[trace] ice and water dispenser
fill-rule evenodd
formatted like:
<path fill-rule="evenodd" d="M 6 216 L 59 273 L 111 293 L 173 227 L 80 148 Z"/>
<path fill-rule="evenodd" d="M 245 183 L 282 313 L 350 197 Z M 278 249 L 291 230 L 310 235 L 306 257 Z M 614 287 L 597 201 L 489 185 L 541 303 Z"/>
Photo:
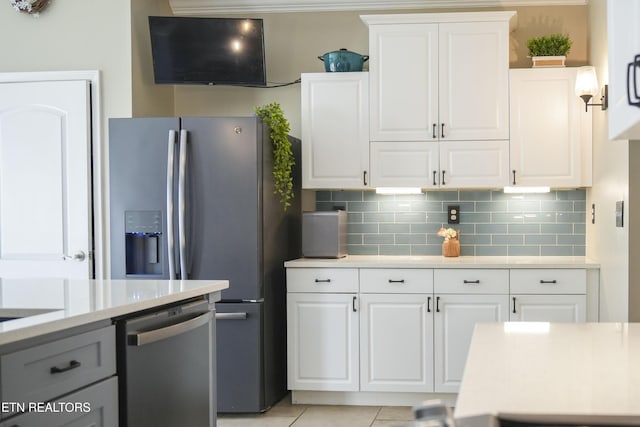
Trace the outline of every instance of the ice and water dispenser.
<path fill-rule="evenodd" d="M 163 257 L 161 249 L 163 247 L 162 220 L 162 211 L 125 211 L 125 237 L 126 275 L 153 275 L 155 276 L 163 274 Z"/>

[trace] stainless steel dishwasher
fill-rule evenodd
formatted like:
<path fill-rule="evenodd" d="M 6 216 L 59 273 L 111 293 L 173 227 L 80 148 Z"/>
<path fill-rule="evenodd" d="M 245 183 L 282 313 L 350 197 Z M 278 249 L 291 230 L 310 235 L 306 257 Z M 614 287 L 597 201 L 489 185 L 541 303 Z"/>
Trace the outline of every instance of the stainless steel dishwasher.
<path fill-rule="evenodd" d="M 125 318 L 117 320 L 118 359 L 117 363 L 119 386 L 120 427 L 203 427 L 216 425 L 215 355 L 215 306 L 205 298 L 177 305 L 163 307 L 150 313 L 143 313 L 138 317 Z"/>

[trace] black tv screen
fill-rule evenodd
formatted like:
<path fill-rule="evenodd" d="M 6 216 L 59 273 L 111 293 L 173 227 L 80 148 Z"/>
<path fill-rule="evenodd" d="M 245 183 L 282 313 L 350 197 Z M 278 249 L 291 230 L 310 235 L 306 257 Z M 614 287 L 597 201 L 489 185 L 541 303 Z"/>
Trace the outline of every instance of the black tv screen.
<path fill-rule="evenodd" d="M 192 84 L 266 86 L 266 77 L 264 56 L 263 19 L 170 17 L 149 16 L 149 20 L 155 84 Z"/>

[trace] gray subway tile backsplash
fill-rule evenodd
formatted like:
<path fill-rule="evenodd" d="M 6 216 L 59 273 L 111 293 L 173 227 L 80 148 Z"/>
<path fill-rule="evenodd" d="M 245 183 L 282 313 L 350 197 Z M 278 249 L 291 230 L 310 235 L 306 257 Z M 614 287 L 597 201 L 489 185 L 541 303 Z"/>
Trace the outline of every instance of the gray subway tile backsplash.
<path fill-rule="evenodd" d="M 585 256 L 586 208 L 586 191 L 580 190 L 559 190 L 544 194 L 505 194 L 501 191 L 433 191 L 418 195 L 380 195 L 370 191 L 316 191 L 316 210 L 346 209 L 348 213 L 348 253 L 354 255 L 441 255 L 442 238 L 436 235 L 440 227 L 460 229 L 461 256 L 517 256 L 521 255 L 544 256 Z M 460 205 L 460 224 L 447 224 L 447 205 Z"/>

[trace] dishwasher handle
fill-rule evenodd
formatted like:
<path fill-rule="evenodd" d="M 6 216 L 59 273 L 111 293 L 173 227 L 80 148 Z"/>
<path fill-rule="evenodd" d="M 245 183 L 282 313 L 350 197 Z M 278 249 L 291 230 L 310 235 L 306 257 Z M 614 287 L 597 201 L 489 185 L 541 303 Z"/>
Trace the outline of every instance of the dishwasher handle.
<path fill-rule="evenodd" d="M 169 338 L 191 331 L 210 322 L 213 318 L 213 311 L 210 311 L 203 314 L 185 321 L 165 327 L 149 331 L 139 332 L 134 332 L 127 335 L 127 343 L 131 346 L 141 346 Z"/>

